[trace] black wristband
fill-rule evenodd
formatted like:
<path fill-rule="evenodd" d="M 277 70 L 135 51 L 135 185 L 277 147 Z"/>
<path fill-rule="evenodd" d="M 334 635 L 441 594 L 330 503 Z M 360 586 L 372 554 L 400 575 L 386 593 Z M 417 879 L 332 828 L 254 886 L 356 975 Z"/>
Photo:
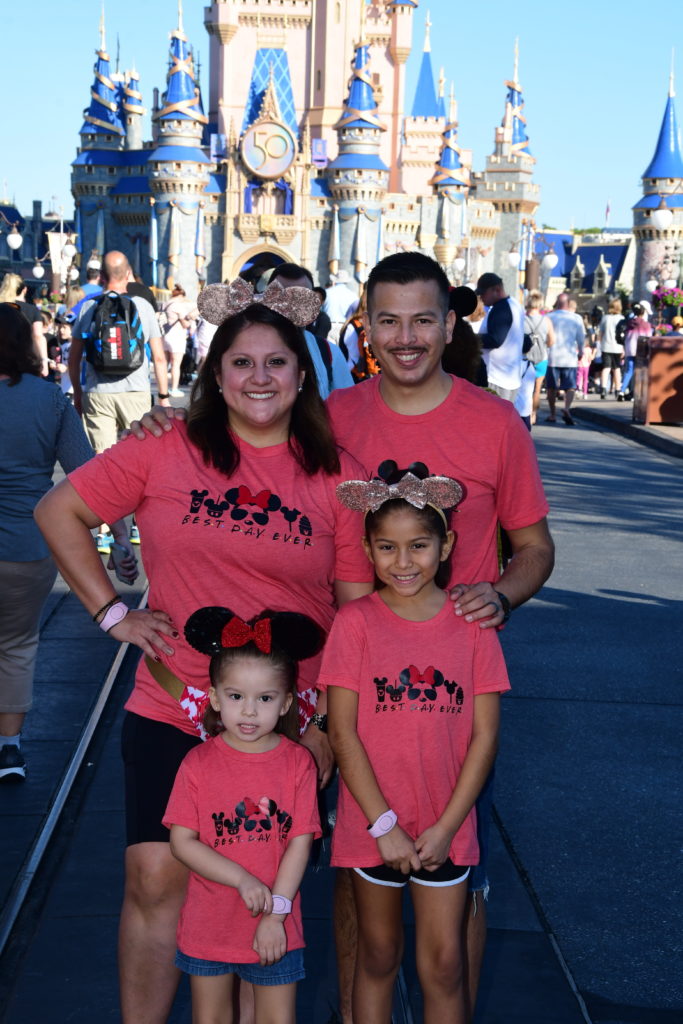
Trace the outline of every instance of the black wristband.
<path fill-rule="evenodd" d="M 503 623 L 507 623 L 510 617 L 512 609 L 510 602 L 506 595 L 496 589 L 495 592 L 500 600 L 504 616 Z"/>

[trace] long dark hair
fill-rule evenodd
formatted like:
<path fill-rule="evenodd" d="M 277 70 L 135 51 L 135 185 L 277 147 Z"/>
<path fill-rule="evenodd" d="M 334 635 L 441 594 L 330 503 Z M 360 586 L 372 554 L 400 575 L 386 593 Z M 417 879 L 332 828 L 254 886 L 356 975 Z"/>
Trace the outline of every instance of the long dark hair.
<path fill-rule="evenodd" d="M 217 330 L 193 388 L 188 415 L 188 437 L 201 450 L 205 462 L 229 476 L 238 468 L 240 456 L 239 447 L 229 427 L 226 405 L 219 391 L 216 375 L 220 370 L 221 360 L 243 330 L 252 325 L 258 324 L 273 327 L 296 357 L 299 369 L 305 372 L 304 383 L 292 409 L 289 430 L 289 446 L 295 458 L 307 474 L 312 475 L 321 470 L 330 475 L 340 471 L 339 456 L 326 409 L 318 391 L 316 374 L 303 332 L 284 316 L 261 303 L 253 303 L 242 312 L 226 319 Z"/>
<path fill-rule="evenodd" d="M 24 373 L 39 376 L 42 364 L 33 351 L 33 343 L 30 323 L 16 303 L 6 302 L 0 304 L 0 373 L 5 374 L 10 378 L 10 386 L 16 385 Z"/>

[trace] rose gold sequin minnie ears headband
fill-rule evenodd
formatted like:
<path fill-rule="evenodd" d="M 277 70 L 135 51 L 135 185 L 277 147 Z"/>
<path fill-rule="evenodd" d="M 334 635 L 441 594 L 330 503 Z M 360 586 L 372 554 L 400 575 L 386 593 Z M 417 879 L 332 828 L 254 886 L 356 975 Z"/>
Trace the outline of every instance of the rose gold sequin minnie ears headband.
<path fill-rule="evenodd" d="M 369 481 L 345 481 L 337 486 L 336 493 L 340 502 L 350 509 L 366 513 L 376 512 L 385 502 L 396 499 L 402 499 L 417 508 L 421 509 L 428 505 L 432 507 L 439 513 L 448 529 L 448 524 L 443 510 L 453 508 L 463 499 L 463 488 L 458 482 L 448 477 L 436 476 L 429 476 L 422 480 L 409 469 L 395 482 L 389 482 L 384 479 L 376 478 Z M 380 472 L 388 464 L 383 463 Z"/>
<path fill-rule="evenodd" d="M 299 327 L 305 327 L 314 321 L 320 312 L 321 302 L 320 297 L 310 289 L 301 287 L 284 288 L 277 278 L 262 295 L 254 293 L 252 285 L 240 278 L 228 284 L 212 284 L 204 288 L 198 296 L 197 307 L 202 318 L 212 324 L 219 326 L 229 317 L 242 312 L 254 303 L 261 303 L 284 316 Z"/>
<path fill-rule="evenodd" d="M 268 654 L 275 649 L 283 652 L 293 660 L 301 660 L 312 656 L 320 650 L 324 641 L 324 633 L 312 619 L 300 613 L 265 611 L 247 621 L 243 620 L 229 609 L 217 606 L 209 606 L 200 609 L 192 614 L 185 625 L 185 635 L 189 644 L 200 652 L 210 656 L 216 655 L 229 648 L 240 648 L 252 644 L 260 652 Z"/>

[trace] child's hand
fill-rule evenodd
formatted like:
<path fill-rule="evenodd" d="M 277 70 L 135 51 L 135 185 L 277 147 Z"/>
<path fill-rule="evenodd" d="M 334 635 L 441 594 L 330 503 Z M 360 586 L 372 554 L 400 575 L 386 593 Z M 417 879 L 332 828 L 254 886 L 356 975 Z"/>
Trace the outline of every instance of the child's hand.
<path fill-rule="evenodd" d="M 385 863 L 390 867 L 407 875 L 413 870 L 417 871 L 421 869 L 422 864 L 414 842 L 397 823 L 388 833 L 377 840 L 378 849 Z"/>
<path fill-rule="evenodd" d="M 283 920 L 278 916 L 264 915 L 257 926 L 253 943 L 253 948 L 260 957 L 260 964 L 264 966 L 277 962 L 284 956 L 287 950 L 287 940 Z"/>
<path fill-rule="evenodd" d="M 416 840 L 415 845 L 421 861 L 422 868 L 432 871 L 441 866 L 448 857 L 450 845 L 452 841 L 452 835 L 435 824 L 424 831 Z"/>
<path fill-rule="evenodd" d="M 272 910 L 272 895 L 268 887 L 257 878 L 246 871 L 244 877 L 237 887 L 239 894 L 253 917 L 263 913 L 270 914 Z"/>

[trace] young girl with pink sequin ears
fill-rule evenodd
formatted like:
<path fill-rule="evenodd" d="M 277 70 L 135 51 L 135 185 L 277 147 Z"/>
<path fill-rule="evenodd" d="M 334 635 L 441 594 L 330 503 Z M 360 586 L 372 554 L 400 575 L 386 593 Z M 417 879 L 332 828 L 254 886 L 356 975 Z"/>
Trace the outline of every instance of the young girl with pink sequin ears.
<path fill-rule="evenodd" d="M 296 985 L 303 977 L 303 938 L 299 890 L 314 837 L 321 835 L 317 808 L 315 763 L 309 751 L 282 733 L 297 736 L 296 661 L 314 655 L 322 645 L 322 630 L 304 614 L 264 612 L 246 623 L 227 608 L 206 607 L 191 615 L 184 632 L 190 645 L 211 656 L 209 702 L 204 724 L 213 737 L 190 751 L 180 766 L 164 818 L 174 856 L 190 869 L 187 893 L 178 924 L 176 965 L 190 976 L 195 1024 L 230 1024 L 234 977 L 253 985 L 256 1020 L 294 1024 Z"/>
<path fill-rule="evenodd" d="M 336 488 L 343 504 L 366 512 L 364 546 L 380 583 L 375 593 L 345 605 L 336 616 L 325 650 L 319 685 L 328 691 L 329 736 L 342 776 L 331 864 L 352 869 L 359 933 L 353 995 L 353 1017 L 367 1024 L 390 1024 L 393 987 L 402 956 L 401 890 L 409 883 L 416 921 L 416 956 L 427 1024 L 463 1024 L 469 1017 L 463 982 L 461 932 L 470 866 L 479 862 L 474 805 L 494 760 L 497 746 L 500 695 L 509 685 L 498 638 L 494 630 L 472 630 L 453 611 L 443 586 L 448 574 L 447 562 L 455 539 L 444 512 L 463 497 L 460 485 L 446 477 L 429 477 L 421 463 L 402 474 L 393 463 L 379 468 L 385 478 L 368 482 L 350 481 Z"/>

